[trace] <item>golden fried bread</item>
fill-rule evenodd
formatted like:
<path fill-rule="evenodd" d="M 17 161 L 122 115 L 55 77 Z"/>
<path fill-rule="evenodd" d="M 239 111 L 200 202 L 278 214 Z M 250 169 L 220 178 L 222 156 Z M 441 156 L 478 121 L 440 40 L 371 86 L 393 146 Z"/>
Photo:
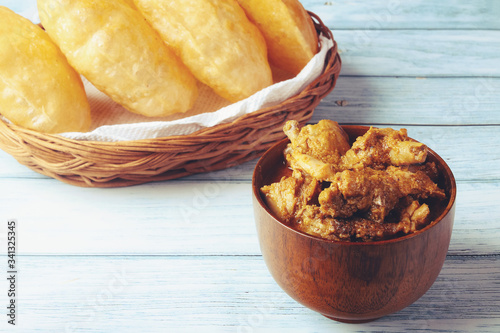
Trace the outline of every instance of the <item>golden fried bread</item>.
<path fill-rule="evenodd" d="M 263 34 L 267 43 L 270 63 L 277 67 L 297 75 L 318 51 L 318 38 L 311 18 L 298 0 L 237 0 L 250 19 L 257 25 Z"/>
<path fill-rule="evenodd" d="M 137 7 L 151 24 L 160 34 L 165 42 L 171 47 L 199 80 L 209 86 L 219 95 L 232 102 L 239 101 L 272 84 L 272 74 L 268 62 L 266 44 L 259 29 L 249 21 L 244 12 L 235 0 L 173 0 L 169 1 L 153 0 L 134 0 Z"/>
<path fill-rule="evenodd" d="M 136 9 L 136 8 L 135 4 L 133 0 L 120 0 L 123 2 L 127 4 L 133 8 Z"/>
<path fill-rule="evenodd" d="M 91 122 L 90 109 L 81 79 L 77 73 L 68 63 L 66 59 L 59 49 L 45 32 L 30 21 L 4 7 L 0 6 L 0 114 L 15 124 L 30 129 L 46 133 L 57 133 L 73 131 L 83 132 L 88 131 Z"/>
<path fill-rule="evenodd" d="M 72 66 L 100 90 L 130 111 L 147 116 L 164 116 L 176 113 L 183 113 L 192 107 L 197 97 L 197 81 L 173 52 L 168 49 L 159 36 L 139 12 L 122 0 L 39 0 L 38 4 L 40 19 L 47 32 L 60 47 Z"/>

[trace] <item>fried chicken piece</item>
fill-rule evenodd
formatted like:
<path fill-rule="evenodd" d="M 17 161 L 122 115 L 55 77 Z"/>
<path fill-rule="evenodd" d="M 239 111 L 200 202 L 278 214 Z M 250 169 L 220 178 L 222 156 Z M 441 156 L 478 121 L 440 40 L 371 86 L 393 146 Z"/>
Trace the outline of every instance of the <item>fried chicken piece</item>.
<path fill-rule="evenodd" d="M 299 130 L 297 121 L 293 120 L 287 122 L 284 127 L 284 131 L 290 140 L 293 151 L 309 155 L 325 163 L 335 164 L 339 163 L 343 154 L 350 149 L 349 138 L 342 128 L 334 121 L 326 119 L 320 121 L 316 124 L 312 125 L 306 125 Z"/>
<path fill-rule="evenodd" d="M 350 147 L 347 135 L 337 122 L 329 120 L 322 120 L 314 125 L 308 125 L 299 130 L 299 123 L 293 120 L 287 122 L 284 127 L 284 133 L 287 135 L 291 142 L 285 150 L 285 157 L 290 167 L 295 170 L 300 170 L 309 175 L 319 180 L 327 180 L 332 179 L 338 169 L 337 167 L 341 161 L 341 157 Z"/>
<path fill-rule="evenodd" d="M 420 171 L 426 174 L 433 182 L 437 182 L 439 177 L 439 172 L 434 162 L 427 162 L 423 164 L 416 164 L 405 166 L 400 166 L 401 169 L 405 170 L 416 173 L 414 172 Z"/>
<path fill-rule="evenodd" d="M 381 223 L 403 196 L 396 181 L 382 170 L 374 170 L 370 168 L 366 168 L 361 171 L 346 170 L 337 174 L 330 187 L 322 191 L 319 196 L 319 202 L 322 210 L 327 214 L 335 218 L 349 218 L 359 211 L 366 212 L 367 217 L 372 220 Z"/>
<path fill-rule="evenodd" d="M 365 218 L 357 217 L 346 219 L 336 218 L 326 215 L 316 206 L 308 206 L 294 222 L 293 227 L 300 231 L 304 232 L 308 234 L 330 240 L 345 241 L 370 241 L 390 238 L 398 234 L 403 230 L 403 226 L 398 223 L 378 223 Z"/>
<path fill-rule="evenodd" d="M 321 190 L 321 184 L 315 179 L 304 175 L 298 171 L 294 171 L 290 177 L 282 177 L 282 179 L 278 182 L 261 187 L 261 192 L 264 196 L 266 203 L 273 213 L 282 221 L 287 222 L 294 218 L 295 214 L 309 204 L 317 202 L 317 198 Z"/>
<path fill-rule="evenodd" d="M 400 167 L 388 166 L 385 172 L 387 176 L 392 178 L 397 182 L 399 189 L 404 196 L 411 195 L 416 198 L 425 199 L 431 197 L 440 199 L 444 199 L 446 196 L 445 192 L 428 176 L 427 172 L 420 170 L 413 172 Z"/>
<path fill-rule="evenodd" d="M 425 199 L 429 197 L 444 198 L 445 194 L 424 172 L 418 171 L 414 173 L 394 166 L 390 166 L 385 170 L 378 170 L 367 168 L 360 170 L 345 170 L 337 174 L 330 186 L 321 192 L 318 199 L 322 211 L 335 218 L 348 218 L 359 212 L 364 213 L 368 219 L 381 224 L 400 199 L 409 195 L 418 198 Z"/>
<path fill-rule="evenodd" d="M 425 162 L 427 155 L 427 149 L 424 144 L 413 141 L 408 138 L 406 129 L 401 129 L 397 131 L 390 128 L 383 128 L 381 129 L 371 128 L 362 136 L 357 138 L 351 147 L 342 158 L 342 169 L 359 169 L 365 167 L 369 167 L 377 169 L 382 169 L 390 165 L 399 166 L 416 164 Z"/>
<path fill-rule="evenodd" d="M 331 239 L 340 240 L 339 236 L 342 232 L 333 224 L 328 222 L 328 217 L 322 212 L 318 206 L 311 205 L 303 208 L 300 212 L 295 219 L 291 221 L 291 226 L 296 229 L 305 233 L 315 236 L 327 239 Z"/>
<path fill-rule="evenodd" d="M 410 203 L 408 204 L 400 210 L 399 223 L 397 223 L 402 230 L 400 230 L 406 234 L 414 232 L 419 229 L 427 223 L 430 214 L 430 210 L 427 204 L 420 204 L 417 200 L 413 200 L 409 199 Z"/>
<path fill-rule="evenodd" d="M 288 148 L 285 152 L 285 156 L 287 163 L 289 167 L 295 170 L 299 170 L 304 173 L 320 181 L 328 181 L 332 179 L 335 175 L 337 171 L 335 165 L 322 162 L 318 159 L 306 154 L 295 152 L 291 152 Z"/>
<path fill-rule="evenodd" d="M 361 217 L 352 217 L 348 219 L 336 218 L 326 215 L 318 206 L 308 206 L 297 219 L 293 225 L 296 229 L 314 236 L 332 240 L 343 241 L 373 241 L 393 238 L 399 234 L 408 234 L 416 231 L 426 224 L 429 216 L 429 207 L 425 204 L 421 204 L 415 200 L 409 200 L 412 202 L 401 211 L 400 222 L 394 223 L 380 223 Z"/>

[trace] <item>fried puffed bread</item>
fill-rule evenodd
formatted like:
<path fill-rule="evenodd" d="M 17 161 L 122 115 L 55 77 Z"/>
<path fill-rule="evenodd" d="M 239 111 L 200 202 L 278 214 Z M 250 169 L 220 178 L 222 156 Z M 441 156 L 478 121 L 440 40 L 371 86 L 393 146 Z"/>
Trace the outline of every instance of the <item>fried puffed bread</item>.
<path fill-rule="evenodd" d="M 139 12 L 126 2 L 121 0 L 38 0 L 39 15 L 42 23 L 48 33 L 59 46 L 74 68 L 100 90 L 130 111 L 147 116 L 162 116 L 185 112 L 193 106 L 198 94 L 196 79 L 173 52 L 167 48 L 159 36 Z"/>
<path fill-rule="evenodd" d="M 151 24 L 160 34 L 165 42 L 174 50 L 195 76 L 199 80 L 213 89 L 215 93 L 232 102 L 239 101 L 272 84 L 272 73 L 268 62 L 266 43 L 259 29 L 249 21 L 242 9 L 235 0 L 134 0 L 137 7 Z"/>
<path fill-rule="evenodd" d="M 263 34 L 266 40 L 268 48 L 269 60 L 271 64 L 279 68 L 297 75 L 318 51 L 318 38 L 311 18 L 298 0 L 237 0 L 248 16 L 259 28 Z"/>
<path fill-rule="evenodd" d="M 45 32 L 30 21 L 8 9 L 0 5 L 0 113 L 14 124 L 37 131 L 47 133 L 57 133 L 73 131 L 83 132 L 88 131 L 91 122 L 90 109 L 81 79 L 77 72 L 70 66 L 62 53 Z"/>

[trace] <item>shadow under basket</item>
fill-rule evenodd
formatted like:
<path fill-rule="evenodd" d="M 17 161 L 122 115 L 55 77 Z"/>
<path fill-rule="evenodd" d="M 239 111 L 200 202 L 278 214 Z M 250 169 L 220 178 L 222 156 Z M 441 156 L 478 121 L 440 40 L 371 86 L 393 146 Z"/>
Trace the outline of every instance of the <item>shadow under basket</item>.
<path fill-rule="evenodd" d="M 274 143 L 284 138 L 282 127 L 287 120 L 296 120 L 303 126 L 311 117 L 314 110 L 323 98 L 333 90 L 341 70 L 341 60 L 332 33 L 314 13 L 309 12 L 314 22 L 318 35 L 322 34 L 333 41 L 333 47 L 328 51 L 322 73 L 300 93 L 275 106 L 264 108 L 242 116 L 231 122 L 203 129 L 189 135 L 173 136 L 159 138 L 117 142 L 79 141 L 66 138 L 59 135 L 45 134 L 23 128 L 0 120 L 0 148 L 11 155 L 20 163 L 39 173 L 72 185 L 87 187 L 119 187 L 178 178 L 198 173 L 213 171 L 235 166 L 260 156 Z"/>

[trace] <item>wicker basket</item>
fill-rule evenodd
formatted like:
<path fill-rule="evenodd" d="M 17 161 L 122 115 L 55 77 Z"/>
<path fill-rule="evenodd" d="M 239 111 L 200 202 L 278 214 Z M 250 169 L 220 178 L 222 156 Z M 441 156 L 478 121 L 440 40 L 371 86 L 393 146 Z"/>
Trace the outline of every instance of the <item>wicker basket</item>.
<path fill-rule="evenodd" d="M 282 127 L 285 121 L 293 119 L 299 121 L 302 125 L 310 119 L 316 106 L 335 86 L 341 67 L 341 61 L 332 33 L 314 13 L 309 13 L 313 19 L 318 34 L 322 34 L 334 42 L 333 48 L 328 52 L 322 74 L 299 94 L 282 102 L 278 105 L 262 109 L 240 117 L 231 123 L 221 124 L 186 135 L 133 141 L 113 142 L 81 141 L 68 139 L 58 135 L 43 134 L 0 121 L 0 148 L 13 156 L 19 162 L 35 171 L 73 185 L 88 187 L 118 187 L 177 178 L 193 174 L 228 168 L 258 157 L 274 143 L 284 137 Z"/>

